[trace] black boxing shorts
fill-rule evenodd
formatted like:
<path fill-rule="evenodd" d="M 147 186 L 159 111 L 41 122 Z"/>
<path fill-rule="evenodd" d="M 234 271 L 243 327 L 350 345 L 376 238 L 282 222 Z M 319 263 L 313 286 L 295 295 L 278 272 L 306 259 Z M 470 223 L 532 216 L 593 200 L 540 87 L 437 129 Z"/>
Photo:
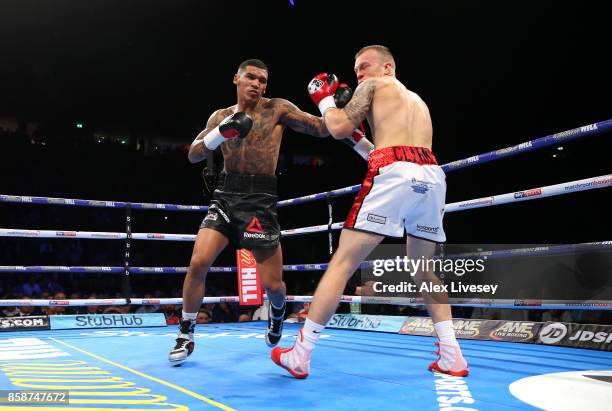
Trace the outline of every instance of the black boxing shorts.
<path fill-rule="evenodd" d="M 249 250 L 265 248 L 275 248 L 279 245 L 280 229 L 277 216 L 276 204 L 278 200 L 276 187 L 277 183 L 275 176 L 221 173 L 219 177 L 218 186 L 213 195 L 208 212 L 199 228 L 207 228 L 215 230 L 225 235 L 233 246 L 239 249 L 244 248 Z"/>

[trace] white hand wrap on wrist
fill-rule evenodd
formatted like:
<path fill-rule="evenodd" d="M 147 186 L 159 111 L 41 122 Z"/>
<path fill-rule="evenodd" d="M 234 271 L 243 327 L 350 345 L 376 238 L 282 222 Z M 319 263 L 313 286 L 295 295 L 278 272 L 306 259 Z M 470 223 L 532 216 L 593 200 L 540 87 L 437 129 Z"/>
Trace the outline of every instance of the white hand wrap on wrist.
<path fill-rule="evenodd" d="M 214 150 L 221 144 L 227 140 L 221 133 L 218 126 L 209 132 L 203 139 L 203 143 L 205 147 L 212 151 Z"/>
<path fill-rule="evenodd" d="M 374 145 L 368 140 L 365 138 L 363 138 L 353 146 L 353 149 L 363 158 L 367 161 L 370 153 L 374 149 Z"/>
<path fill-rule="evenodd" d="M 318 107 L 322 115 L 324 116 L 326 111 L 331 108 L 336 108 L 336 105 L 333 96 L 328 96 L 324 98 L 319 102 Z"/>

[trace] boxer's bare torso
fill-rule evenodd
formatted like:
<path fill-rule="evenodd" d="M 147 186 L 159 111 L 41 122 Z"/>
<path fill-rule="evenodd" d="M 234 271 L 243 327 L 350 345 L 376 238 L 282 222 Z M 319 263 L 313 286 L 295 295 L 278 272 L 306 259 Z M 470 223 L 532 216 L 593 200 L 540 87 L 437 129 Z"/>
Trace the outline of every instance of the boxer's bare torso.
<path fill-rule="evenodd" d="M 224 171 L 231 173 L 269 175 L 275 175 L 283 132 L 286 126 L 299 133 L 320 137 L 325 137 L 329 135 L 322 118 L 303 112 L 287 100 L 279 98 L 267 98 L 261 97 L 267 83 L 267 71 L 252 66 L 248 66 L 236 75 L 235 82 L 238 86 L 238 104 L 215 111 L 209 119 L 205 129 L 201 131 L 191 145 L 188 159 L 193 163 L 201 161 L 205 158 L 207 149 L 202 142 L 208 133 L 215 128 L 227 117 L 239 111 L 245 112 L 253 119 L 253 124 L 247 135 L 243 138 L 234 138 L 228 139 L 220 146 L 224 159 Z M 254 89 L 249 85 L 257 85 Z"/>
<path fill-rule="evenodd" d="M 417 94 L 409 90 L 394 77 L 379 77 L 365 80 L 358 85 L 353 98 L 345 108 L 346 115 L 353 124 L 357 124 L 365 117 L 370 125 L 376 149 L 394 146 L 410 146 L 432 148 L 432 123 L 427 106 Z"/>
<path fill-rule="evenodd" d="M 284 130 L 287 126 L 300 133 L 322 137 L 328 135 L 321 119 L 300 111 L 289 101 L 277 98 L 270 99 L 262 98 L 254 109 L 247 112 L 253 120 L 253 126 L 247 136 L 243 139 L 231 139 L 221 146 L 225 164 L 224 170 L 231 173 L 252 174 L 274 175 L 276 170 L 281 142 Z M 221 122 L 226 116 L 230 115 L 236 111 L 237 105 L 228 108 L 219 110 L 216 114 L 215 122 Z"/>

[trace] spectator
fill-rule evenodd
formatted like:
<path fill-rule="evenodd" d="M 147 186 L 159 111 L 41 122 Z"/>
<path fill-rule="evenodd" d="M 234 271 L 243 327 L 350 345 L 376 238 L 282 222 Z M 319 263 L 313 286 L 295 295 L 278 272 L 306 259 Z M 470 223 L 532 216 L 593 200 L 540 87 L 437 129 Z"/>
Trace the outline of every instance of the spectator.
<path fill-rule="evenodd" d="M 85 312 L 85 307 L 81 306 L 68 306 L 65 313 L 68 314 L 73 315 L 84 314 Z M 81 300 L 81 295 L 77 292 L 75 292 L 70 294 L 70 299 L 73 300 Z"/>
<path fill-rule="evenodd" d="M 19 306 L 20 315 L 23 316 L 34 316 L 39 314 L 39 312 L 38 307 L 36 307 L 29 305 Z M 24 297 L 21 299 L 29 301 L 30 299 L 26 297 Z"/>
<path fill-rule="evenodd" d="M 87 305 L 86 308 L 86 314 L 102 314 L 103 310 L 100 306 L 96 305 Z M 97 295 L 95 293 L 91 293 L 88 298 L 89 299 L 97 299 Z"/>
<path fill-rule="evenodd" d="M 46 311 L 48 315 L 58 315 L 65 314 L 66 312 L 66 307 L 63 305 L 52 305 L 54 306 L 49 306 Z M 66 300 L 66 295 L 63 291 L 59 291 L 54 294 L 53 299 L 53 300 L 57 301 L 58 300 Z"/>
<path fill-rule="evenodd" d="M 168 305 L 162 305 L 162 310 L 166 317 L 166 321 L 167 325 L 174 325 L 179 324 L 180 320 L 180 317 L 177 312 L 177 306 L 180 310 L 180 306 Z"/>
<path fill-rule="evenodd" d="M 63 292 L 64 290 L 58 280 L 58 273 L 53 273 L 51 277 L 47 283 L 46 290 L 48 290 L 50 294 L 55 294 L 58 292 Z"/>
<path fill-rule="evenodd" d="M 40 295 L 42 291 L 40 286 L 37 282 L 37 278 L 34 275 L 30 276 L 28 282 L 23 285 L 21 292 L 25 295 L 29 297 L 34 297 Z"/>
<path fill-rule="evenodd" d="M 156 313 L 160 311 L 160 305 L 142 305 L 134 312 L 139 313 Z M 151 299 L 154 297 L 150 294 L 145 294 L 144 299 Z"/>
<path fill-rule="evenodd" d="M 263 320 L 267 321 L 268 319 L 269 307 L 269 302 L 265 301 L 254 313 L 252 317 L 252 320 L 256 321 L 257 320 Z"/>
<path fill-rule="evenodd" d="M 253 313 L 255 310 L 249 306 L 238 306 L 238 314 L 239 312 L 238 318 L 238 322 L 244 322 L 251 321 Z"/>
<path fill-rule="evenodd" d="M 304 322 L 307 318 L 310 306 L 310 302 L 304 302 L 302 308 L 296 312 L 292 313 L 287 317 L 288 319 L 293 318 L 294 318 L 299 322 Z"/>
<path fill-rule="evenodd" d="M 197 324 L 206 324 L 211 322 L 211 318 L 210 314 L 206 311 L 201 310 L 200 312 L 199 310 L 196 320 Z"/>
<path fill-rule="evenodd" d="M 5 307 L 2 311 L 2 316 L 5 317 L 12 317 L 21 316 L 21 312 L 18 307 Z M 6 298 L 9 299 L 13 299 L 16 297 L 13 295 L 7 295 Z"/>
<path fill-rule="evenodd" d="M 130 310 L 130 306 L 128 305 L 120 305 L 118 306 L 114 305 L 106 308 L 103 312 L 103 314 L 128 314 Z"/>

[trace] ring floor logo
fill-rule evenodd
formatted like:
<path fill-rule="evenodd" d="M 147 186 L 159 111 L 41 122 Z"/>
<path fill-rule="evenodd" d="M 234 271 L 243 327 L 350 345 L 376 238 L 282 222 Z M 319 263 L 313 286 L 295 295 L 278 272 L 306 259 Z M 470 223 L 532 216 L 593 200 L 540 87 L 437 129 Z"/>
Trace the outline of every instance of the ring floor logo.
<path fill-rule="evenodd" d="M 98 366 L 100 362 L 92 363 L 75 358 L 71 354 L 37 338 L 15 338 L 0 341 L 0 389 L 13 391 L 28 390 L 59 392 L 68 391 L 70 408 L 64 407 L 32 407 L 4 406 L 7 398 L 0 398 L 0 410 L 65 410 L 80 406 L 79 410 L 123 410 L 130 409 L 164 411 L 188 410 L 185 405 L 168 403 L 168 397 L 148 388 L 138 386 L 137 382 L 128 380 L 116 374 L 116 367 Z"/>
<path fill-rule="evenodd" d="M 584 410 L 595 411 L 610 410 L 610 400 L 612 396 L 612 371 L 591 371 L 587 370 L 547 374 L 523 378 L 512 383 L 509 387 L 510 392 L 518 399 L 532 406 L 547 410 L 566 411 Z"/>

